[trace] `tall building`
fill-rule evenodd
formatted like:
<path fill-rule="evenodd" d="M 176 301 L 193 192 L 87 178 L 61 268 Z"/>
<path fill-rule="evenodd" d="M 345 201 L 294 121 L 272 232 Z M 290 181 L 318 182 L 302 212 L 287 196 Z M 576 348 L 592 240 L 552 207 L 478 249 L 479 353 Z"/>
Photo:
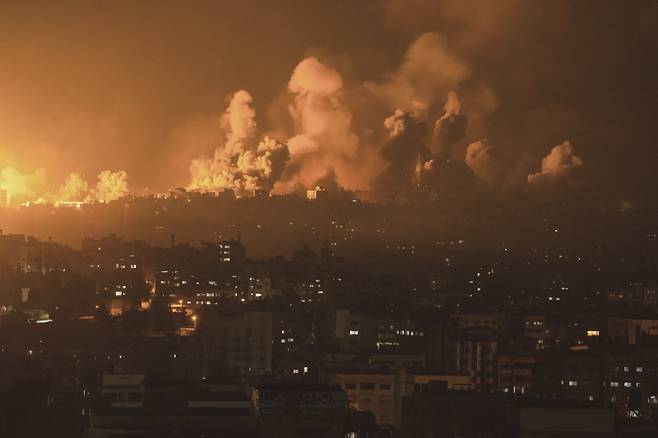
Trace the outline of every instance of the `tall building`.
<path fill-rule="evenodd" d="M 237 376 L 254 375 L 262 375 L 270 373 L 272 368 L 272 312 L 245 312 L 240 314 L 220 315 L 203 314 L 199 319 L 199 332 L 201 336 L 203 353 L 206 360 L 204 367 L 206 372 L 211 375 L 215 373 L 226 373 Z"/>
<path fill-rule="evenodd" d="M 498 342 L 495 337 L 485 333 L 469 332 L 465 332 L 456 338 L 456 368 L 458 372 L 466 373 L 470 375 L 477 390 L 490 391 L 494 388 L 495 380 L 495 376 L 494 372 L 496 364 L 495 360 L 498 346 Z"/>
<path fill-rule="evenodd" d="M 217 251 L 217 255 L 220 263 L 226 264 L 239 265 L 243 264 L 246 258 L 246 248 L 241 242 L 239 236 L 238 239 L 227 240 L 218 242 L 214 247 Z"/>
<path fill-rule="evenodd" d="M 269 298 L 272 294 L 271 279 L 268 272 L 263 271 L 259 271 L 249 275 L 247 284 L 248 288 L 248 294 L 247 299 L 251 300 Z"/>
<path fill-rule="evenodd" d="M 497 371 L 496 375 L 497 379 L 496 388 L 498 391 L 506 393 L 510 392 L 514 394 L 525 394 L 531 391 L 533 386 L 533 370 L 537 363 L 537 356 L 509 353 L 507 354 L 498 354 L 497 359 Z"/>
<path fill-rule="evenodd" d="M 333 344 L 342 352 L 371 352 L 376 350 L 377 342 L 377 321 L 373 316 L 357 314 L 347 309 L 338 309 L 333 312 L 331 312 L 328 319 L 328 332 L 330 336 L 329 342 Z"/>

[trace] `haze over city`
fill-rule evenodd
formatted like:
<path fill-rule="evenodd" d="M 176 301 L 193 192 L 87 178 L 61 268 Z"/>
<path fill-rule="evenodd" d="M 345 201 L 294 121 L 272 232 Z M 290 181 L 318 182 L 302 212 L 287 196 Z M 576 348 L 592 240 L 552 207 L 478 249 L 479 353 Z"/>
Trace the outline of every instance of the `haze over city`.
<path fill-rule="evenodd" d="M 3 185 L 12 201 L 114 199 L 124 194 L 161 193 L 178 186 L 202 190 L 273 188 L 277 194 L 330 182 L 348 190 L 377 191 L 390 184 L 401 190 L 413 179 L 416 163 L 426 172 L 441 174 L 445 159 L 464 166 L 466 175 L 500 190 L 521 190 L 547 179 L 560 179 L 564 192 L 580 189 L 577 181 L 614 199 L 645 197 L 655 172 L 655 35 L 653 2 L 633 2 L 622 6 L 615 2 L 527 3 L 392 1 L 326 4 L 293 1 L 264 7 L 257 2 L 195 2 L 155 8 L 150 3 L 117 2 L 100 8 L 82 1 L 50 6 L 7 2 L 1 20 L 6 33 L 1 50 L 10 67 L 3 70 L 0 139 Z"/>
<path fill-rule="evenodd" d="M 658 137 L 658 1 L 405 0 L 335 1 L 21 1 L 0 2 L 0 322 L 0 436 L 159 437 L 406 437 L 655 436 L 658 426 Z"/>

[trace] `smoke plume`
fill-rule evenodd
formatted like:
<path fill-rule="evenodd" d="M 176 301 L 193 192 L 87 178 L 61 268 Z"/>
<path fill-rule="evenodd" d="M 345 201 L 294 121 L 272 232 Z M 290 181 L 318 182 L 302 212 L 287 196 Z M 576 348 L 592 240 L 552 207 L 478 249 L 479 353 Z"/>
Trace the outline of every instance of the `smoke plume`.
<path fill-rule="evenodd" d="M 433 129 L 433 140 L 434 150 L 440 159 L 447 159 L 451 157 L 451 149 L 454 144 L 463 139 L 466 134 L 467 119 L 461 112 L 461 103 L 457 95 L 454 91 L 450 91 L 446 102 L 444 106 L 444 114 L 435 123 Z"/>
<path fill-rule="evenodd" d="M 492 184 L 499 182 L 502 176 L 502 171 L 500 162 L 494 147 L 485 139 L 471 144 L 467 148 L 465 160 L 466 164 L 477 178 Z"/>
<path fill-rule="evenodd" d="M 445 39 L 436 33 L 428 32 L 423 34 L 414 41 L 406 52 L 404 61 L 397 71 L 392 74 L 385 83 L 381 84 L 368 83 L 367 87 L 375 94 L 384 97 L 392 108 L 398 108 L 418 115 L 426 113 L 437 100 L 447 92 L 454 89 L 471 75 L 469 67 L 447 50 Z"/>
<path fill-rule="evenodd" d="M 233 95 L 223 121 L 227 126 L 227 131 L 225 144 L 215 150 L 213 158 L 200 158 L 193 161 L 190 168 L 192 177 L 188 188 L 203 191 L 232 190 L 240 196 L 250 194 L 257 190 L 265 190 L 269 192 L 280 176 L 289 157 L 287 145 L 267 136 L 259 143 L 255 142 L 257 125 L 252 96 L 246 90 L 239 90 Z"/>
<path fill-rule="evenodd" d="M 419 184 L 423 166 L 429 158 L 429 152 L 423 143 L 426 130 L 425 124 L 409 112 L 398 110 L 384 121 L 384 125 L 389 132 L 389 139 L 381 148 L 380 153 L 383 160 L 387 163 L 387 167 L 376 179 L 373 185 L 375 190 L 384 197 L 401 200 L 408 199 L 415 184 Z"/>
<path fill-rule="evenodd" d="M 573 147 L 569 141 L 566 141 L 561 144 L 553 147 L 550 153 L 542 159 L 540 172 L 528 175 L 528 182 L 532 184 L 546 180 L 560 177 L 568 173 L 573 169 L 581 166 L 583 163 L 582 159 L 576 155 Z"/>
<path fill-rule="evenodd" d="M 352 114 L 341 98 L 343 80 L 337 71 L 321 62 L 315 57 L 310 57 L 301 61 L 295 68 L 288 84 L 289 91 L 294 94 L 294 99 L 288 109 L 295 126 L 295 133 L 288 141 L 291 158 L 284 180 L 277 188 L 281 191 L 288 191 L 298 186 L 308 188 L 332 176 L 338 186 L 352 190 L 367 189 L 369 181 L 368 176 L 359 170 L 367 167 L 368 162 L 361 159 L 366 150 L 360 146 L 360 141 L 352 126 Z"/>
<path fill-rule="evenodd" d="M 224 153 L 228 155 L 239 155 L 245 152 L 247 145 L 244 143 L 254 139 L 256 128 L 256 123 L 255 119 L 256 115 L 253 105 L 253 98 L 246 90 L 239 90 L 233 95 L 226 113 L 229 129 L 227 136 L 227 140 L 224 149 Z"/>

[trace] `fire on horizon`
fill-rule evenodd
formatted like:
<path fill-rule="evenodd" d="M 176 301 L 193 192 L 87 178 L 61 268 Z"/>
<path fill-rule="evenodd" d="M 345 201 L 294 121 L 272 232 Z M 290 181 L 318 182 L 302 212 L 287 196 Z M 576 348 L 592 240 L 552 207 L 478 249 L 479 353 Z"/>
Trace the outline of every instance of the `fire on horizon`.
<path fill-rule="evenodd" d="M 238 437 L 243 438 L 397 438 L 658 437 L 658 122 L 658 0 L 341 0 L 45 1 L 3 0 L 0 7 L 0 438 Z"/>
<path fill-rule="evenodd" d="M 656 62 L 655 3 L 638 1 L 623 8 L 612 2 L 579 2 L 559 4 L 507 1 L 495 6 L 485 1 L 417 1 L 410 7 L 396 0 L 365 4 L 315 5 L 292 0 L 272 10 L 260 11 L 257 3 L 173 5 L 158 11 L 148 4 L 130 5 L 119 2 L 97 10 L 76 2 L 57 6 L 13 5 L 0 17 L 0 25 L 9 30 L 0 48 L 0 56 L 13 62 L 0 73 L 0 192 L 3 206 L 49 203 L 60 205 L 113 201 L 129 194 L 166 193 L 174 186 L 202 192 L 232 191 L 240 197 L 263 191 L 278 194 L 302 192 L 320 185 L 354 191 L 361 199 L 406 201 L 417 186 L 451 188 L 459 196 L 468 196 L 465 187 L 476 185 L 498 195 L 524 191 L 540 197 L 544 186 L 552 191 L 598 193 L 619 200 L 641 195 L 637 188 L 653 186 L 651 164 L 655 159 Z M 106 17 L 121 17 L 117 26 L 103 26 Z M 232 24 L 249 18 L 249 31 Z"/>

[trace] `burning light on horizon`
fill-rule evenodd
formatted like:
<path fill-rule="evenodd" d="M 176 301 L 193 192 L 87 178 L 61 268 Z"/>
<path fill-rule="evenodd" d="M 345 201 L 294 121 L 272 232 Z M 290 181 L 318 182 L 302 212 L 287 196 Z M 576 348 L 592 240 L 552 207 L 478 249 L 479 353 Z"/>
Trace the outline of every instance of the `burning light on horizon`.
<path fill-rule="evenodd" d="M 501 186 L 504 175 L 521 164 L 518 156 L 511 160 L 501 160 L 503 154 L 486 141 L 470 139 L 467 115 L 478 123 L 496 108 L 492 92 L 486 85 L 474 87 L 470 83 L 476 72 L 448 50 L 444 40 L 437 34 L 429 32 L 417 38 L 410 46 L 399 68 L 380 83 L 346 81 L 338 70 L 324 63 L 314 56 L 303 59 L 294 67 L 287 85 L 287 114 L 292 130 L 276 126 L 262 135 L 259 131 L 253 97 L 246 89 L 234 92 L 217 128 L 224 135 L 211 156 L 200 156 L 189 163 L 190 177 L 186 189 L 203 192 L 233 191 L 237 197 L 252 196 L 259 192 L 282 194 L 307 190 L 320 185 L 371 194 L 377 199 L 406 200 L 423 179 L 425 186 L 438 185 L 447 161 L 468 171 L 474 177 L 493 187 Z M 48 204 L 79 207 L 85 203 L 114 201 L 130 193 L 127 171 L 102 170 L 92 184 L 79 173 L 71 173 L 59 187 L 48 186 L 45 170 L 23 174 L 14 167 L 6 166 L 0 172 L 0 190 L 5 190 L 6 206 Z M 568 141 L 553 148 L 541 162 L 541 170 L 516 181 L 518 187 L 533 185 L 539 181 L 558 180 L 584 164 Z M 372 114 L 362 114 L 364 107 L 376 109 L 373 114 L 388 114 L 384 121 L 373 119 Z M 459 99 L 463 92 L 469 98 L 464 103 Z"/>
<path fill-rule="evenodd" d="M 113 201 L 129 194 L 129 190 L 126 172 L 105 170 L 97 174 L 97 183 L 91 187 L 83 177 L 77 173 L 70 174 L 61 186 L 51 191 L 44 189 L 45 183 L 45 171 L 41 170 L 31 174 L 24 174 L 11 167 L 5 167 L 0 173 L 0 190 L 6 191 L 6 206 L 23 206 L 28 207 L 34 205 L 52 204 L 57 206 L 81 208 L 82 204 L 97 202 L 103 203 Z"/>

